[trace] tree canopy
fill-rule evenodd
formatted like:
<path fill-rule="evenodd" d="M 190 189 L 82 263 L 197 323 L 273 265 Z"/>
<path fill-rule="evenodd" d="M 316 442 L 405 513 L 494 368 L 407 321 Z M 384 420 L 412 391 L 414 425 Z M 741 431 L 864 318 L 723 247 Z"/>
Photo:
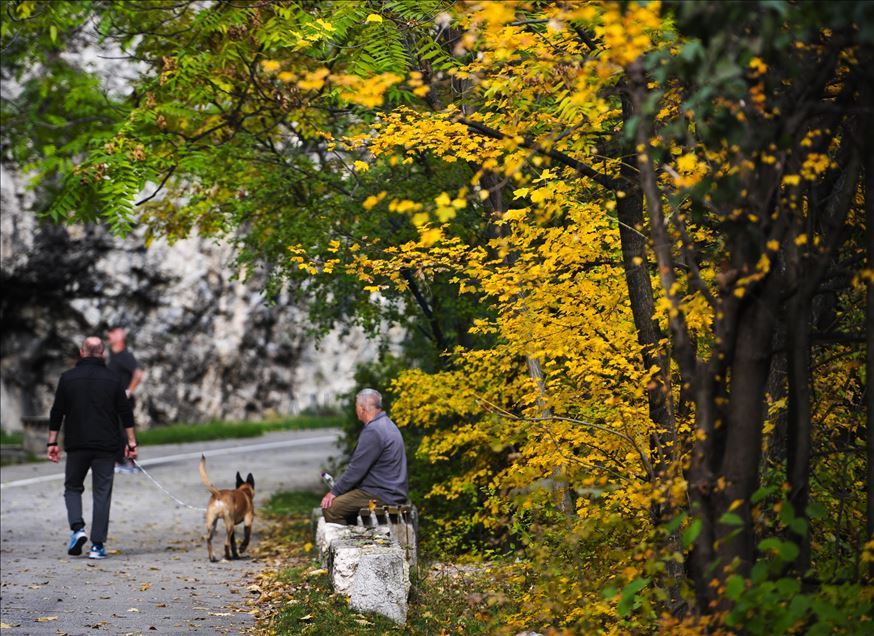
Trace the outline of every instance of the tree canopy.
<path fill-rule="evenodd" d="M 271 289 L 286 287 L 307 300 L 316 330 L 338 323 L 403 324 L 410 332 L 403 362 L 391 366 L 392 409 L 423 466 L 412 478 L 431 518 L 434 549 L 525 557 L 510 570 L 521 591 L 516 599 L 494 599 L 501 624 L 514 628 L 630 631 L 862 632 L 872 627 L 870 572 L 874 552 L 874 398 L 867 379 L 874 371 L 874 235 L 872 117 L 874 5 L 864 2 L 451 2 L 438 0 L 93 2 L 7 1 L 2 30 L 3 78 L 17 89 L 3 100 L 2 158 L 33 174 L 45 216 L 56 222 L 101 222 L 120 234 L 142 226 L 149 237 L 180 238 L 194 232 L 235 241 L 244 274 L 262 270 Z M 125 89 L 112 88 L 80 61 L 90 51 L 127 60 Z"/>

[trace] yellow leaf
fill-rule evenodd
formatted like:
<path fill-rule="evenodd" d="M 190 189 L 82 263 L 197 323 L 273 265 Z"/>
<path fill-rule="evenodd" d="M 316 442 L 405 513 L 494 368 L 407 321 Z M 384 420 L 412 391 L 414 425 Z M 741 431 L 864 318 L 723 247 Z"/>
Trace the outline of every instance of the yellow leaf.
<path fill-rule="evenodd" d="M 366 172 L 370 168 L 369 164 L 363 161 L 357 160 L 353 164 L 354 168 L 359 172 Z"/>
<path fill-rule="evenodd" d="M 58 620 L 58 616 L 44 616 L 36 619 L 36 622 L 42 623 L 54 621 Z"/>
<path fill-rule="evenodd" d="M 326 68 L 321 68 L 309 73 L 308 72 L 305 78 L 298 81 L 297 86 L 303 90 L 319 90 L 324 86 L 326 77 L 329 75 L 330 71 Z"/>
<path fill-rule="evenodd" d="M 267 72 L 274 72 L 280 68 L 280 62 L 273 60 L 263 60 L 261 63 L 262 68 Z"/>
<path fill-rule="evenodd" d="M 365 22 L 368 22 L 379 23 L 383 21 L 383 19 L 380 15 L 372 13 L 367 16 Z"/>
<path fill-rule="evenodd" d="M 421 242 L 426 246 L 430 246 L 442 239 L 442 231 L 438 228 L 433 228 L 422 232 L 421 237 Z"/>

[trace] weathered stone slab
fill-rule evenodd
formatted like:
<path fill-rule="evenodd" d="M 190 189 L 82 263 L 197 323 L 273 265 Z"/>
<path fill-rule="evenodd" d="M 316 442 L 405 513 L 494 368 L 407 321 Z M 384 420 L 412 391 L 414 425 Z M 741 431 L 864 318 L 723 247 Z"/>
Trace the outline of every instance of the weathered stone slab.
<path fill-rule="evenodd" d="M 350 608 L 359 612 L 373 612 L 384 616 L 400 624 L 405 624 L 407 613 L 407 599 L 410 587 L 409 566 L 402 548 L 398 544 L 388 548 L 372 546 L 363 549 L 358 556 L 357 569 L 348 592 L 350 597 Z"/>
<path fill-rule="evenodd" d="M 327 562 L 329 549 L 331 544 L 338 539 L 348 538 L 350 534 L 349 526 L 326 522 L 322 516 L 316 523 L 315 530 L 315 543 L 318 549 L 320 561 L 325 565 Z"/>
<path fill-rule="evenodd" d="M 359 526 L 351 526 L 327 522 L 322 515 L 319 508 L 319 517 L 316 519 L 316 510 L 312 511 L 315 529 L 315 543 L 318 549 L 321 562 L 327 564 L 330 548 L 336 541 L 351 540 L 357 540 L 361 544 L 371 542 L 373 538 L 386 539 L 391 535 L 388 527 L 377 527 L 367 528 Z"/>

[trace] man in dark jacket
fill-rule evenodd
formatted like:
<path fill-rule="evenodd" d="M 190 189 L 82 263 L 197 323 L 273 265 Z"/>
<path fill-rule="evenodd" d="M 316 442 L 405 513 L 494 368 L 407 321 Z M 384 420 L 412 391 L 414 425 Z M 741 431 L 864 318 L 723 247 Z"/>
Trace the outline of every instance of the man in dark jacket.
<path fill-rule="evenodd" d="M 399 429 L 382 409 L 381 396 L 375 389 L 365 389 L 356 396 L 356 415 L 364 425 L 356 448 L 346 469 L 323 499 L 321 505 L 326 522 L 354 525 L 359 509 L 368 507 L 371 498 L 379 505 L 406 503 L 408 494 L 407 479 L 407 464 L 404 443 Z"/>
<path fill-rule="evenodd" d="M 85 478 L 90 468 L 92 472 L 93 509 L 90 558 L 101 559 L 106 557 L 104 543 L 107 537 L 115 461 L 118 445 L 119 420 L 124 427 L 127 437 L 125 456 L 134 460 L 137 456 L 137 451 L 133 415 L 122 381 L 118 374 L 106 368 L 104 360 L 104 345 L 99 337 L 87 337 L 80 349 L 80 359 L 74 368 L 63 373 L 59 381 L 51 412 L 47 453 L 50 460 L 56 464 L 61 456 L 57 441 L 60 428 L 64 425 L 65 435 L 64 446 L 67 453 L 65 472 L 65 501 L 72 534 L 68 546 L 68 555 L 79 555 L 87 538 L 82 513 L 82 498 Z"/>

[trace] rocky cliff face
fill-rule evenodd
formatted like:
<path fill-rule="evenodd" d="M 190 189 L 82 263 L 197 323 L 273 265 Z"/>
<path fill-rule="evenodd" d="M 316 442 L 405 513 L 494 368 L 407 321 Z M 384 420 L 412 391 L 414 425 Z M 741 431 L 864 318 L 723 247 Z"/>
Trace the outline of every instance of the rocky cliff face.
<path fill-rule="evenodd" d="M 18 430 L 21 416 L 47 414 L 59 374 L 75 362 L 80 341 L 87 335 L 104 335 L 109 323 L 123 323 L 129 327 L 128 345 L 147 373 L 138 395 L 137 422 L 143 425 L 176 421 L 259 418 L 271 414 L 292 414 L 308 409 L 336 406 L 337 395 L 350 389 L 356 363 L 375 357 L 377 345 L 355 330 L 345 338 L 334 332 L 317 345 L 304 334 L 305 314 L 282 298 L 273 306 L 266 305 L 257 285 L 234 281 L 230 247 L 195 237 L 169 244 L 155 242 L 146 250 L 141 235 L 118 239 L 99 227 L 61 227 L 37 222 L 19 176 L 3 168 L 0 258 L 0 282 L 3 288 L 0 345 L 0 421 L 4 430 Z"/>

